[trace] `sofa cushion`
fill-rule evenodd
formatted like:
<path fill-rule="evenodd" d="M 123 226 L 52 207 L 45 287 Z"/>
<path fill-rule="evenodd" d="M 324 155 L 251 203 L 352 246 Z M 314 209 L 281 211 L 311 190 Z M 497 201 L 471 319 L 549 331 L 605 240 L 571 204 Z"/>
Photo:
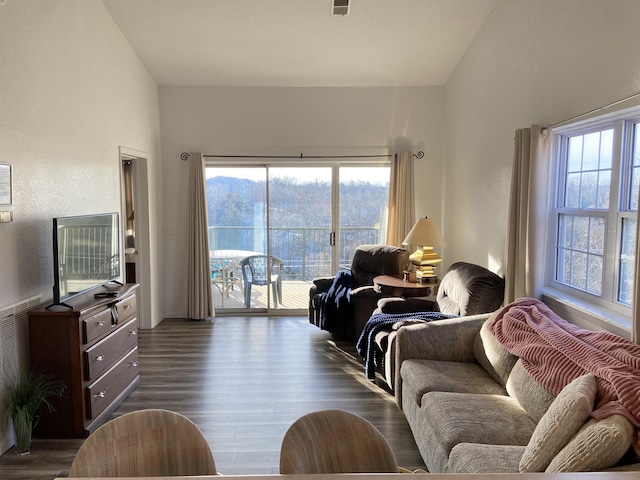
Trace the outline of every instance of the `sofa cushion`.
<path fill-rule="evenodd" d="M 482 326 L 474 341 L 473 348 L 474 357 L 479 364 L 498 382 L 505 386 L 511 371 L 518 358 L 517 356 L 513 355 L 503 346 L 498 341 L 488 328 L 488 324 L 497 316 L 498 312 L 494 312 Z"/>
<path fill-rule="evenodd" d="M 491 445 L 468 443 L 462 443 L 455 446 L 450 453 L 448 465 L 446 473 L 518 473 L 518 466 L 525 448 L 524 446 L 501 445 Z"/>
<path fill-rule="evenodd" d="M 514 366 L 508 379 L 506 387 L 508 394 L 517 400 L 529 415 L 537 422 L 541 420 L 556 397 L 545 390 L 540 384 L 535 381 L 522 365 L 522 361 L 519 359 Z"/>
<path fill-rule="evenodd" d="M 479 394 L 440 392 L 431 392 L 424 395 L 420 412 L 417 418 L 419 425 L 412 428 L 423 436 L 422 443 L 432 450 L 420 453 L 427 453 L 426 464 L 431 473 L 442 473 L 447 469 L 448 457 L 453 447 L 461 443 L 476 443 L 496 445 L 515 445 L 526 446 L 535 428 L 535 423 L 520 406 L 516 400 L 507 396 Z"/>
<path fill-rule="evenodd" d="M 587 374 L 577 378 L 563 388 L 539 422 L 523 455 L 519 468 L 520 472 L 539 472 L 544 471 L 557 454 L 566 446 L 569 441 L 584 424 L 593 410 L 596 392 L 596 377 L 592 374 Z"/>
<path fill-rule="evenodd" d="M 506 390 L 491 377 L 478 363 L 455 362 L 413 359 L 402 362 L 401 369 L 401 374 L 404 384 L 405 395 L 412 394 L 416 403 L 420 406 L 424 394 L 433 391 L 483 394 L 506 395 Z"/>
<path fill-rule="evenodd" d="M 619 414 L 600 420 L 590 419 L 550 463 L 546 471 L 551 472 L 589 471 L 605 469 L 612 467 L 623 457 L 631 445 L 634 433 L 634 428 L 628 420 Z"/>

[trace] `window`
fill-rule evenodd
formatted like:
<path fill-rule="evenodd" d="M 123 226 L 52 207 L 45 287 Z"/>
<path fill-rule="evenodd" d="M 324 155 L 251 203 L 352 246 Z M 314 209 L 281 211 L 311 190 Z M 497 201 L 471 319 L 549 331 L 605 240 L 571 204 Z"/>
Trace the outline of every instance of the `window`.
<path fill-rule="evenodd" d="M 637 214 L 640 185 L 640 117 L 627 116 L 594 121 L 575 127 L 564 127 L 554 133 L 558 164 L 553 217 L 553 256 L 552 284 L 570 296 L 616 310 L 629 316 L 633 297 Z"/>

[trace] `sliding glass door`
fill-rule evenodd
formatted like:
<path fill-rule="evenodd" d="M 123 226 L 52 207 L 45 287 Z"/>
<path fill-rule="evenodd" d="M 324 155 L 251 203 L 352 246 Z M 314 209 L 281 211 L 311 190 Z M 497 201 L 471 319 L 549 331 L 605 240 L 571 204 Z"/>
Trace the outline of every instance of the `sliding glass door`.
<path fill-rule="evenodd" d="M 332 221 L 332 167 L 270 167 L 269 172 L 268 196 L 269 200 L 269 250 L 284 262 L 284 281 L 282 287 L 281 309 L 307 309 L 311 282 L 316 277 L 331 275 L 333 269 L 332 265 L 333 251 L 331 243 Z"/>
<path fill-rule="evenodd" d="M 314 278 L 333 275 L 340 268 L 348 268 L 356 246 L 365 243 L 384 243 L 388 190 L 389 168 L 385 166 L 345 166 L 333 164 L 311 166 L 293 165 L 244 165 L 235 167 L 207 165 L 206 174 L 213 299 L 216 310 L 304 313 L 308 306 L 308 292 Z"/>
<path fill-rule="evenodd" d="M 214 304 L 216 309 L 268 308 L 269 283 L 263 280 L 259 288 L 257 284 L 250 293 L 248 288 L 256 283 L 251 273 L 251 265 L 246 265 L 245 259 L 258 258 L 256 263 L 267 264 L 257 261 L 268 253 L 267 236 L 267 175 L 267 169 L 263 166 L 259 167 L 227 168 L 223 167 L 206 167 L 206 189 L 207 195 L 211 273 Z M 263 294 L 258 297 L 259 289 L 264 290 Z"/>

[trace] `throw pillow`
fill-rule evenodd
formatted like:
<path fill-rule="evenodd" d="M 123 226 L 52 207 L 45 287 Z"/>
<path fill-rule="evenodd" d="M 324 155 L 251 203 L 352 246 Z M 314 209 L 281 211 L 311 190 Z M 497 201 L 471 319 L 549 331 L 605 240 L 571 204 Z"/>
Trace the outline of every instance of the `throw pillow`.
<path fill-rule="evenodd" d="M 585 423 L 593 409 L 596 393 L 596 377 L 590 373 L 575 379 L 567 385 L 563 389 L 554 400 L 538 423 L 520 461 L 519 468 L 520 473 L 545 471 L 551 462 Z"/>
<path fill-rule="evenodd" d="M 606 469 L 615 466 L 629 449 L 633 440 L 634 429 L 631 423 L 621 415 L 614 415 L 601 420 L 592 419 L 587 422 L 574 437 L 551 462 L 546 471 L 551 472 L 561 472 L 592 471 Z"/>

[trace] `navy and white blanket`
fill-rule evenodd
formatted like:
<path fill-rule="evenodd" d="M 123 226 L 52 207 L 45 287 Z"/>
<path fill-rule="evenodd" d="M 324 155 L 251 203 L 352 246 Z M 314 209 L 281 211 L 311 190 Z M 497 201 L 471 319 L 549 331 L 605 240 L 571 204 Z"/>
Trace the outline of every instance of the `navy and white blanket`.
<path fill-rule="evenodd" d="M 332 285 L 328 290 L 320 295 L 319 304 L 319 325 L 322 330 L 333 331 L 340 328 L 340 325 L 347 319 L 351 317 L 351 312 L 350 295 L 352 287 L 352 277 L 350 271 L 340 271 L 334 278 Z"/>
<path fill-rule="evenodd" d="M 375 341 L 376 335 L 381 331 L 386 330 L 390 330 L 395 323 L 406 320 L 418 320 L 426 322 L 457 317 L 456 315 L 449 315 L 439 312 L 428 311 L 424 312 L 398 313 L 393 314 L 377 313 L 373 314 L 367 322 L 356 344 L 356 349 L 359 355 L 363 357 L 365 361 L 365 373 L 370 380 L 375 380 L 375 366 L 379 359 L 378 356 L 382 353 L 376 348 Z"/>

